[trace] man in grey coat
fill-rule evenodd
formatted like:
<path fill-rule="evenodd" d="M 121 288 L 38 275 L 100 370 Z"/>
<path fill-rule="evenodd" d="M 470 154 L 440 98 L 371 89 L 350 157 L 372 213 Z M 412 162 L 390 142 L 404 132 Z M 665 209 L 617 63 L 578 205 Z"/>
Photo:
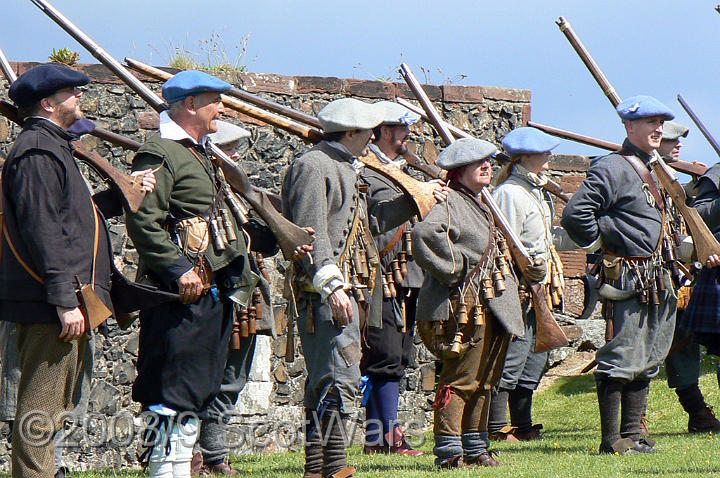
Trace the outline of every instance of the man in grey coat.
<path fill-rule="evenodd" d="M 677 299 L 660 249 L 664 234 L 665 202 L 654 179 L 647 179 L 654 152 L 660 145 L 665 120 L 673 120 L 673 113 L 656 99 L 648 96 L 634 96 L 619 104 L 617 110 L 628 134 L 622 150 L 597 159 L 591 164 L 585 180 L 564 210 L 562 224 L 575 242 L 588 251 L 603 249 L 602 287 L 598 291 L 606 300 L 604 307 L 614 335 L 597 353 L 598 368 L 595 373 L 601 422 L 601 453 L 655 453 L 654 442 L 641 436 L 641 418 L 646 409 L 650 380 L 657 375 L 671 345 L 675 323 Z M 656 284 L 664 283 L 664 290 Z"/>
<path fill-rule="evenodd" d="M 379 260 L 372 236 L 365 197 L 367 186 L 361 178 L 362 164 L 357 158 L 366 154 L 368 142 L 372 139 L 372 129 L 382 121 L 383 109 L 348 97 L 331 102 L 317 114 L 326 136 L 323 141 L 291 164 L 284 178 L 282 192 L 283 213 L 298 226 L 308 226 L 316 230 L 313 255 L 295 264 L 292 301 L 294 306 L 308 375 L 305 387 L 305 478 L 354 476 L 355 470 L 346 463 L 346 435 L 343 419 L 349 415 L 360 378 L 359 363 L 361 357 L 360 338 L 361 321 L 380 327 L 381 319 L 382 287 L 378 272 Z M 383 213 L 373 220 L 378 233 L 400 225 L 412 214 L 408 201 L 402 196 L 382 204 Z"/>

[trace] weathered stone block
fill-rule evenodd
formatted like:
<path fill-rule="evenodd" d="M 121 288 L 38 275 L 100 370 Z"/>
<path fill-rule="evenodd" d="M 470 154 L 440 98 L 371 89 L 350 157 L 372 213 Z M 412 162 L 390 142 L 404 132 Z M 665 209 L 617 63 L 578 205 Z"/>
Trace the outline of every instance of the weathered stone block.
<path fill-rule="evenodd" d="M 343 82 L 340 78 L 332 77 L 302 76 L 296 76 L 296 94 L 320 93 L 333 94 L 338 94 L 342 93 L 343 87 Z"/>
<path fill-rule="evenodd" d="M 350 95 L 368 98 L 374 98 L 391 99 L 396 97 L 396 90 L 394 84 L 389 82 L 373 81 L 365 80 L 349 79 L 345 81 L 345 93 Z"/>

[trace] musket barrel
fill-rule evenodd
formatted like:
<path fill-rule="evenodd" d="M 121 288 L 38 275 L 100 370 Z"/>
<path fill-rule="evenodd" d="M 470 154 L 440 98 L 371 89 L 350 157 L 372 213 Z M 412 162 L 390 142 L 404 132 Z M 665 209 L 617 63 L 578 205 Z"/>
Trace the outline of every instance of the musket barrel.
<path fill-rule="evenodd" d="M 259 107 L 287 117 L 315 128 L 321 128 L 319 120 L 315 117 L 258 96 L 236 87 L 235 87 L 226 94 Z M 134 59 L 126 57 L 123 61 L 131 68 L 154 77 L 156 71 L 163 72 L 144 63 Z"/>
<path fill-rule="evenodd" d="M 155 109 L 167 109 L 165 102 L 118 62 L 95 42 L 46 0 L 30 0 L 55 22 L 91 53 L 97 59 L 125 82 Z"/>
<path fill-rule="evenodd" d="M 529 121 L 528 126 L 534 127 L 554 136 L 592 146 L 612 151 L 617 151 L 621 149 L 621 145 L 607 141 L 591 137 L 538 123 Z"/>
<path fill-rule="evenodd" d="M 270 199 L 264 194 L 253 189 L 245 172 L 216 146 L 212 145 L 214 153 L 221 163 L 221 167 L 228 181 L 255 209 L 258 214 L 264 219 L 275 235 L 285 257 L 289 259 L 294 255 L 296 248 L 312 242 L 313 237 L 306 231 L 285 218 L 273 207 Z M 87 49 L 102 63 L 120 78 L 152 107 L 158 112 L 165 111 L 169 107 L 162 99 L 118 62 L 45 0 L 30 0 L 44 11 L 47 15 Z"/>
<path fill-rule="evenodd" d="M 427 115 L 423 109 L 416 106 L 408 101 L 398 97 L 396 100 L 398 104 L 400 104 L 408 109 L 413 112 L 420 115 L 425 121 L 430 121 Z M 450 131 L 455 138 L 471 138 L 472 135 L 461 129 L 453 125 L 443 121 L 445 125 Z"/>
<path fill-rule="evenodd" d="M 322 138 L 322 132 L 312 127 L 289 118 L 283 117 L 260 108 L 254 105 L 246 103 L 223 93 L 222 98 L 224 104 L 232 109 L 297 135 L 314 143 L 319 142 Z M 146 75 L 159 80 L 166 81 L 175 75 L 130 58 L 125 58 L 125 61 L 129 67 Z M 272 102 L 268 102 L 276 105 L 281 106 Z M 320 122 L 315 119 L 318 125 Z M 291 109 L 282 107 L 287 110 Z"/>
<path fill-rule="evenodd" d="M 400 72 L 403 77 L 415 96 L 422 105 L 433 125 L 445 144 L 449 145 L 455 140 L 446 125 L 435 109 L 421 85 L 410 68 L 405 62 L 400 65 Z"/>
<path fill-rule="evenodd" d="M 4 53 L 2 49 L 0 49 L 0 68 L 10 84 L 14 83 L 17 78 L 17 76 L 15 72 L 12 68 L 10 64 L 8 59 Z"/>
<path fill-rule="evenodd" d="M 681 94 L 677 94 L 677 98 L 679 102 L 713 148 L 719 156 L 720 154 L 720 145 L 714 137 L 710 132 L 702 120 L 700 119 Z"/>
<path fill-rule="evenodd" d="M 614 88 L 597 64 L 574 31 L 570 23 L 565 18 L 561 16 L 556 23 L 561 30 L 602 89 L 604 93 L 613 105 L 615 107 L 622 101 Z"/>

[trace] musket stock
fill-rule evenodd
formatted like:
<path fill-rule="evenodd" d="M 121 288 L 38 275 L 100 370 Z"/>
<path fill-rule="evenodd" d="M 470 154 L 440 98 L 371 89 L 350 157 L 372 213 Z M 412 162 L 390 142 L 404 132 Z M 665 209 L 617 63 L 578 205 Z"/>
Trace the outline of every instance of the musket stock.
<path fill-rule="evenodd" d="M 436 185 L 431 183 L 420 181 L 405 173 L 396 167 L 383 164 L 374 154 L 370 154 L 359 158 L 367 167 L 381 174 L 389 179 L 405 193 L 405 195 L 411 198 L 417 214 L 420 218 L 424 218 L 434 206 L 437 202 L 433 195 Z"/>
<path fill-rule="evenodd" d="M 138 210 L 145 196 L 145 192 L 141 188 L 141 183 L 112 165 L 103 157 L 95 152 L 87 151 L 84 146 L 79 140 L 72 143 L 74 148 L 73 155 L 77 159 L 89 165 L 101 176 L 110 181 L 119 189 L 123 203 L 128 210 L 135 212 Z M 17 108 L 3 99 L 0 103 L 0 114 L 19 125 L 22 126 L 23 122 L 19 117 Z"/>
<path fill-rule="evenodd" d="M 673 176 L 671 171 L 656 151 L 651 163 L 658 179 L 667 193 L 671 197 L 673 204 L 678 210 L 682 216 L 692 236 L 696 252 L 697 258 L 700 263 L 705 264 L 710 255 L 720 254 L 720 245 L 714 237 L 701 217 L 696 209 L 686 205 L 687 197 L 684 189 L 677 179 Z"/>
<path fill-rule="evenodd" d="M 536 316 L 537 324 L 536 352 L 542 352 L 567 345 L 568 341 L 566 336 L 555 320 L 548 305 L 547 294 L 544 285 L 535 283 L 526 278 Z M 505 236 L 513 258 L 525 276 L 526 269 L 535 263 L 534 262 L 486 187 L 481 192 L 484 202 L 491 211 L 496 225 Z M 407 65 L 403 64 L 402 71 L 408 85 L 425 110 L 430 122 L 437 131 L 444 129 L 445 133 L 440 133 L 446 145 L 452 143 L 454 139 L 422 88 Z"/>
<path fill-rule="evenodd" d="M 264 219 L 275 235 L 285 258 L 291 258 L 295 253 L 296 248 L 311 243 L 314 238 L 305 229 L 301 228 L 288 220 L 273 207 L 270 199 L 264 194 L 258 192 L 252 188 L 245 172 L 213 144 L 213 152 L 219 160 L 229 185 L 245 198 L 255 209 L 258 214 Z M 153 108 L 159 113 L 168 108 L 167 104 L 143 83 L 56 9 L 47 0 L 30 0 L 51 18 L 56 23 L 80 43 L 97 59 L 121 79 Z"/>
<path fill-rule="evenodd" d="M 284 130 L 295 134 L 314 143 L 321 141 L 323 136 L 322 132 L 313 125 L 316 124 L 319 126 L 319 121 L 315 118 L 303 114 L 291 109 L 263 99 L 263 101 L 281 108 L 286 116 L 288 111 L 293 112 L 293 116 L 301 115 L 314 120 L 312 128 L 306 119 L 305 124 L 269 112 L 256 106 L 249 104 L 227 95 L 223 93 L 222 98 L 223 103 L 228 107 L 254 118 Z M 124 59 L 129 68 L 135 70 L 155 79 L 166 81 L 173 77 L 174 75 L 136 60 L 129 58 Z M 233 96 L 232 91 L 228 92 Z"/>
<path fill-rule="evenodd" d="M 685 221 L 691 236 L 692 236 L 698 259 L 704 265 L 711 254 L 720 254 L 720 245 L 711 232 L 706 224 L 700 217 L 697 210 L 686 205 L 686 196 L 684 190 L 665 162 L 655 150 L 651 163 L 661 186 L 671 197 L 675 206 Z M 614 107 L 622 101 L 608 80 L 565 19 L 561 16 L 558 25 L 570 42 L 601 88 L 607 95 Z"/>

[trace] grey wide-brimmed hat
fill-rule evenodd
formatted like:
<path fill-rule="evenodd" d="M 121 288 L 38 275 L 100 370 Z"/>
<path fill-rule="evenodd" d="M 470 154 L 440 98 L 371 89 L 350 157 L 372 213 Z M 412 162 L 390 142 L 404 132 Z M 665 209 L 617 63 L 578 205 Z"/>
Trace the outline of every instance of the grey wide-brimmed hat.
<path fill-rule="evenodd" d="M 381 125 L 396 126 L 404 125 L 409 126 L 415 123 L 420 119 L 421 116 L 411 111 L 407 108 L 397 103 L 390 101 L 380 101 L 374 104 L 382 107 L 384 111 L 384 115 Z"/>
<path fill-rule="evenodd" d="M 221 146 L 250 136 L 252 134 L 247 130 L 234 124 L 219 120 L 215 120 L 219 129 L 215 132 L 210 134 L 209 137 L 214 144 Z"/>
<path fill-rule="evenodd" d="M 666 121 L 663 126 L 663 131 L 662 140 L 674 140 L 680 137 L 687 137 L 689 131 L 688 127 L 674 121 Z"/>
<path fill-rule="evenodd" d="M 436 163 L 438 166 L 446 170 L 450 170 L 480 161 L 490 157 L 498 152 L 497 147 L 488 141 L 472 138 L 462 138 L 457 140 L 441 152 L 438 157 Z"/>
<path fill-rule="evenodd" d="M 366 103 L 356 99 L 350 98 L 344 98 L 333 101 L 328 104 L 318 113 L 317 117 L 321 124 L 323 131 L 327 133 L 356 130 L 371 129 L 377 126 L 382 122 L 384 115 L 384 108 L 375 104 Z"/>

